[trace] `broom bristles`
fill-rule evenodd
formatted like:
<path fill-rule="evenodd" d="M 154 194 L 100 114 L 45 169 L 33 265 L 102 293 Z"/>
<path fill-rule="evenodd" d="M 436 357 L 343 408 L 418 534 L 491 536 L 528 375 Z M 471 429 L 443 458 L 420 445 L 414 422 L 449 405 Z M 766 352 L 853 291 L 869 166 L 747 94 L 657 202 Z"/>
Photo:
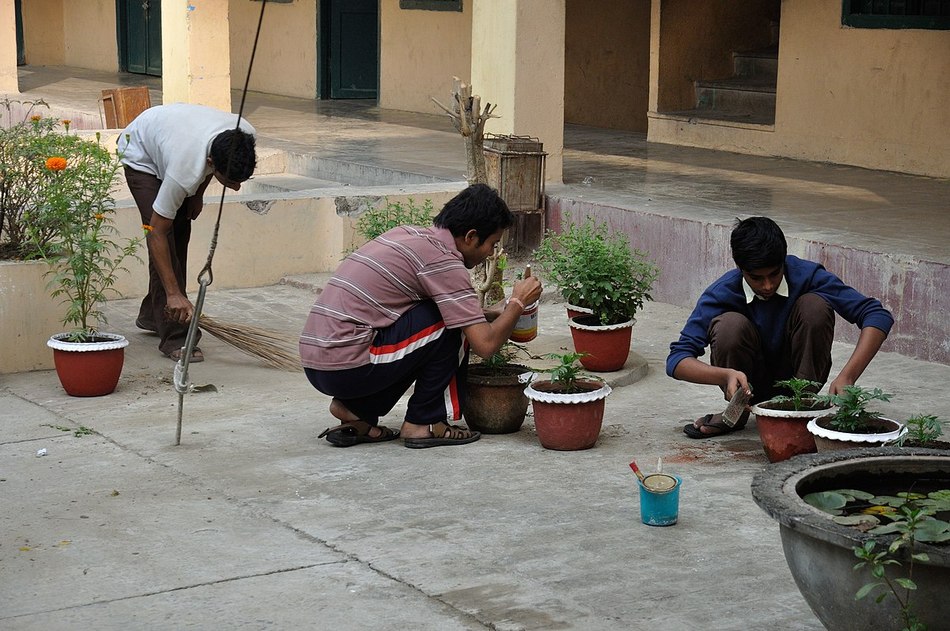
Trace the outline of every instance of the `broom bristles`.
<path fill-rule="evenodd" d="M 296 372 L 302 370 L 296 339 L 288 335 L 250 325 L 225 323 L 201 314 L 199 321 L 199 327 L 223 342 L 247 354 L 260 359 L 272 367 L 283 370 Z"/>

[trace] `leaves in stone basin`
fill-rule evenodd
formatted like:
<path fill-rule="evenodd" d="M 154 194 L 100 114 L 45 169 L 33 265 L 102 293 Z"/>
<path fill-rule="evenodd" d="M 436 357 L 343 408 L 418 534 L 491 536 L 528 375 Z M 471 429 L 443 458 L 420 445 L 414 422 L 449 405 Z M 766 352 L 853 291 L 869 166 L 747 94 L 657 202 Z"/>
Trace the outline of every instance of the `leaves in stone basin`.
<path fill-rule="evenodd" d="M 842 492 L 818 492 L 805 495 L 802 499 L 810 505 L 832 515 L 842 515 L 842 510 L 848 502 L 848 498 Z"/>

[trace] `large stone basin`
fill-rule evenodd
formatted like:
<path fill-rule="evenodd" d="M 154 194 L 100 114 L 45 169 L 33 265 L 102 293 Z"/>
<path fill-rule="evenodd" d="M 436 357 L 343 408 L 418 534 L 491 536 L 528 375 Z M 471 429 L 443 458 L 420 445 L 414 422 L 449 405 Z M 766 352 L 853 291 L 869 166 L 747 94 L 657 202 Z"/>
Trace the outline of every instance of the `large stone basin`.
<path fill-rule="evenodd" d="M 762 509 L 778 522 L 786 560 L 798 587 L 815 614 L 830 631 L 887 631 L 902 628 L 898 605 L 891 595 L 877 605 L 871 596 L 856 602 L 855 593 L 871 579 L 868 569 L 855 571 L 853 567 L 858 560 L 852 550 L 874 536 L 837 524 L 826 514 L 806 504 L 800 497 L 815 491 L 854 488 L 875 492 L 875 485 L 899 481 L 908 482 L 925 478 L 933 480 L 942 488 L 950 488 L 950 455 L 945 451 L 923 449 L 871 448 L 800 456 L 767 467 L 755 476 L 752 485 L 753 498 Z M 916 562 L 912 575 L 919 588 L 912 598 L 912 608 L 930 629 L 947 629 L 950 618 L 950 545 L 917 544 L 917 551 L 929 554 L 929 563 Z M 903 566 L 893 574 L 901 577 L 907 565 Z M 886 536 L 886 542 L 893 540 L 893 536 Z"/>

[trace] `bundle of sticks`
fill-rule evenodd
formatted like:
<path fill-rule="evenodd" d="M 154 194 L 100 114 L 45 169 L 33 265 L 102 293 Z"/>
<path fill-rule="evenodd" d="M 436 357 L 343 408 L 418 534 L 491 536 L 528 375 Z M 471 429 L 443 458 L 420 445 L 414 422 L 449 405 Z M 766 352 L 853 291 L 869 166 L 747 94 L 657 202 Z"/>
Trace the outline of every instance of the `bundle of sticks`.
<path fill-rule="evenodd" d="M 245 353 L 261 360 L 272 367 L 283 370 L 298 372 L 302 370 L 296 338 L 285 334 L 249 325 L 225 323 L 205 315 L 200 315 L 199 327 L 220 340 Z"/>

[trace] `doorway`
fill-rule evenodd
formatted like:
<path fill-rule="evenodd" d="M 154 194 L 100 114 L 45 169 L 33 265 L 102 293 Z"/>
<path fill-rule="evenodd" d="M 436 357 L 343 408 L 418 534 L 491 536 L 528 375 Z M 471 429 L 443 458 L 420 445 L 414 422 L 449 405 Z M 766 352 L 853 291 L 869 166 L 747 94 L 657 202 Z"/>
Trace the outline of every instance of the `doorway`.
<path fill-rule="evenodd" d="M 320 98 L 341 99 L 376 99 L 378 95 L 378 27 L 379 17 L 377 0 L 324 0 L 321 4 L 321 22 L 320 37 L 324 45 L 320 47 L 322 58 L 320 65 L 322 72 Z"/>
<path fill-rule="evenodd" d="M 117 22 L 119 45 L 120 67 L 127 72 L 157 76 L 162 76 L 161 6 L 161 0 L 117 0 Z"/>

